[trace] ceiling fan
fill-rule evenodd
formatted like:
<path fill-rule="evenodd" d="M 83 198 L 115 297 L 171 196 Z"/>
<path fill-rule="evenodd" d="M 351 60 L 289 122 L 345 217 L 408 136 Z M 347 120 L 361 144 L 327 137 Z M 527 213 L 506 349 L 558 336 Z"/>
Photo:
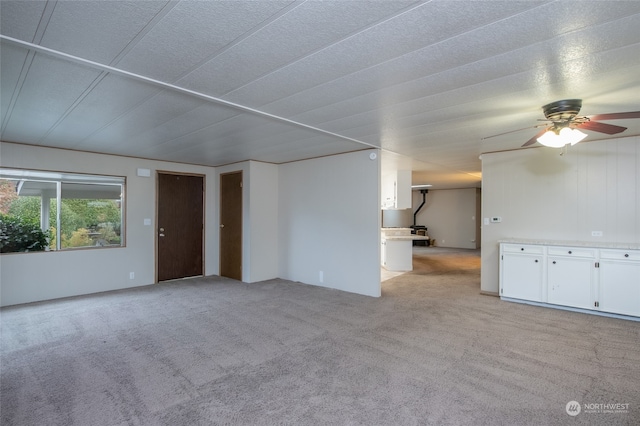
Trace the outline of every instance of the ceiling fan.
<path fill-rule="evenodd" d="M 640 118 L 640 111 L 600 114 L 588 117 L 578 115 L 582 105 L 582 99 L 569 99 L 556 101 L 543 106 L 543 111 L 546 118 L 538 121 L 546 121 L 551 123 L 540 124 L 528 128 L 536 128 L 544 126 L 544 128 L 521 146 L 525 147 L 538 142 L 547 146 L 560 148 L 569 143 L 573 145 L 588 135 L 578 130 L 588 130 L 611 135 L 626 131 L 626 127 L 608 124 L 600 121 L 625 119 Z M 512 132 L 507 132 L 498 135 L 490 136 L 484 139 Z"/>

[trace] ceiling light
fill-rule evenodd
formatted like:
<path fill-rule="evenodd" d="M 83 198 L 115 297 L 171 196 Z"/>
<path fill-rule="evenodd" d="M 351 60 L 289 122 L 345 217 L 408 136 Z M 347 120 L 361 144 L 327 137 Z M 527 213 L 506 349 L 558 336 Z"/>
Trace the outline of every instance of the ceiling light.
<path fill-rule="evenodd" d="M 574 145 L 584 139 L 588 135 L 578 130 L 567 127 L 558 128 L 554 126 L 537 139 L 538 142 L 545 146 L 556 148 L 560 148 L 568 144 Z"/>

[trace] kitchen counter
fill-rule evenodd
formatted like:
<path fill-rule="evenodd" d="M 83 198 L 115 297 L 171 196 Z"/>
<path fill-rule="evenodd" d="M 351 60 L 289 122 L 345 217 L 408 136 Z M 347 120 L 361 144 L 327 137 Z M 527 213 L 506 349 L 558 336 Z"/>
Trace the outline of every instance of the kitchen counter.
<path fill-rule="evenodd" d="M 426 236 L 414 235 L 410 235 L 388 236 L 384 236 L 383 234 L 382 239 L 389 240 L 403 241 L 422 240 L 430 240 L 430 237 Z"/>
<path fill-rule="evenodd" d="M 625 249 L 640 249 L 640 244 L 634 243 L 605 242 L 589 241 L 570 241 L 558 240 L 536 239 L 515 238 L 499 239 L 498 243 L 526 244 L 535 245 L 567 246 L 580 247 L 604 248 Z"/>
<path fill-rule="evenodd" d="M 381 256 L 381 265 L 390 271 L 410 271 L 413 269 L 412 260 L 412 242 L 415 240 L 430 240 L 429 236 L 411 234 L 411 228 L 381 228 L 381 241 L 382 245 Z"/>

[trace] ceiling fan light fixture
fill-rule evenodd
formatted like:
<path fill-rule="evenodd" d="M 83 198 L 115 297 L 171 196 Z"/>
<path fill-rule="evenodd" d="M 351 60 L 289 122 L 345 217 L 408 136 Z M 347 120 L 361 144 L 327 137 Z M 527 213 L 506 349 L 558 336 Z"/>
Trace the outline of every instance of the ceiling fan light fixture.
<path fill-rule="evenodd" d="M 577 129 L 573 129 L 568 127 L 564 127 L 559 133 L 559 136 L 565 140 L 565 141 L 573 146 L 585 138 L 587 134 L 582 132 Z"/>
<path fill-rule="evenodd" d="M 554 127 L 552 127 L 540 137 L 536 140 L 544 146 L 555 148 L 561 148 L 568 144 L 574 145 L 584 139 L 588 135 L 578 130 L 568 127 L 564 127 L 559 130 Z"/>
<path fill-rule="evenodd" d="M 558 134 L 554 130 L 550 129 L 545 132 L 541 137 L 537 138 L 537 141 L 541 144 L 548 147 L 555 148 L 562 148 L 566 144 Z"/>

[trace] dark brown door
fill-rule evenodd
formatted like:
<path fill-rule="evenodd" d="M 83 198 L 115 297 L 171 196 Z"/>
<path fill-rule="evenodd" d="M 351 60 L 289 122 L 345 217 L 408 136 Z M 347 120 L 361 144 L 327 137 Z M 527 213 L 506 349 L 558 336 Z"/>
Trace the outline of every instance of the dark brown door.
<path fill-rule="evenodd" d="M 203 198 L 204 180 L 202 176 L 159 173 L 158 177 L 157 220 L 157 280 L 162 281 L 187 277 L 203 275 L 203 217 L 204 207 Z"/>
<path fill-rule="evenodd" d="M 238 280 L 242 280 L 242 180 L 243 176 L 242 171 L 224 174 L 220 176 L 220 244 L 220 275 Z"/>

